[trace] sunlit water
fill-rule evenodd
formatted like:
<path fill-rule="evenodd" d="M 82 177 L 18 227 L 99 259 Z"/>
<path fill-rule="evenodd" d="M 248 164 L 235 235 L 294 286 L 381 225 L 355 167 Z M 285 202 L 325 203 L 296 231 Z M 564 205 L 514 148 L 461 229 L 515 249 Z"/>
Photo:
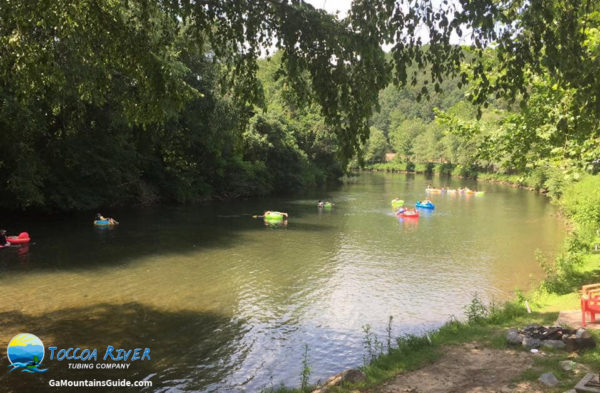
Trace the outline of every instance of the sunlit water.
<path fill-rule="evenodd" d="M 253 392 L 282 383 L 298 387 L 302 368 L 302 354 L 307 343 L 312 383 L 363 362 L 363 327 L 367 325 L 383 340 L 389 315 L 393 317 L 393 334 L 421 333 L 446 321 L 452 316 L 460 317 L 475 292 L 485 299 L 499 301 L 513 295 L 515 288 L 527 289 L 542 275 L 533 256 L 536 248 L 549 253 L 558 250 L 565 228 L 546 198 L 534 193 L 500 186 L 400 175 L 362 174 L 355 182 L 332 191 L 289 198 L 223 202 L 203 206 L 112 211 L 122 224 L 113 230 L 93 228 L 89 214 L 39 221 L 2 222 L 12 233 L 27 229 L 35 242 L 28 249 L 0 249 L 0 389 L 11 391 L 47 391 L 49 378 L 103 378 L 151 379 L 155 386 L 145 391 Z M 99 348 L 100 353 L 108 344 L 123 347 L 151 347 L 152 361 L 134 362 L 128 371 L 69 371 L 65 362 L 44 360 L 48 373 L 30 376 L 7 373 L 6 345 L 11 337 L 21 332 L 35 333 L 49 346 Z M 391 211 L 390 200 L 397 196 L 411 203 L 425 197 L 425 184 L 458 186 L 466 184 L 486 191 L 485 196 L 431 195 L 437 210 L 411 221 L 398 221 Z M 251 216 L 268 209 L 290 212 L 287 228 L 268 228 Z M 318 211 L 315 200 L 323 198 L 336 202 L 332 211 Z"/>

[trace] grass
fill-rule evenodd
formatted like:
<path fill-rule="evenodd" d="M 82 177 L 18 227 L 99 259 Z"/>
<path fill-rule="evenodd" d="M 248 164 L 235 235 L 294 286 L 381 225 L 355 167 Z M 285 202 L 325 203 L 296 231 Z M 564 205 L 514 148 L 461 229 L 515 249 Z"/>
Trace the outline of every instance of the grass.
<path fill-rule="evenodd" d="M 390 162 L 380 163 L 368 165 L 365 169 L 375 171 L 391 172 L 414 173 L 421 173 L 432 174 L 435 168 L 433 163 L 419 163 L 391 161 Z"/>
<path fill-rule="evenodd" d="M 541 288 L 531 294 L 532 307 L 547 312 L 557 312 L 561 310 L 580 309 L 579 284 L 573 287 L 571 292 L 562 294 L 551 292 Z M 600 266 L 600 254 L 587 254 L 582 257 L 582 263 L 574 267 L 572 274 L 581 280 L 588 276 L 590 281 L 599 281 L 600 274 L 598 270 Z"/>
<path fill-rule="evenodd" d="M 369 170 L 370 170 L 390 172 L 403 172 L 407 170 L 406 167 L 406 163 L 397 162 L 391 161 L 393 162 L 379 163 L 370 165 L 365 168 Z"/>
<path fill-rule="evenodd" d="M 371 389 L 394 377 L 398 373 L 417 369 L 433 362 L 442 355 L 446 346 L 476 342 L 485 347 L 500 349 L 505 349 L 510 346 L 505 339 L 506 329 L 513 327 L 523 327 L 529 324 L 552 325 L 557 317 L 557 312 L 548 311 L 527 313 L 523 305 L 512 302 L 493 312 L 480 323 L 464 323 L 453 321 L 449 322 L 436 331 L 429 333 L 428 337 L 410 337 L 400 340 L 398 347 L 381 356 L 363 369 L 367 376 L 366 381 L 356 384 L 348 384 L 336 387 L 329 391 L 339 393 L 350 393 L 358 390 L 362 391 Z M 535 356 L 534 361 L 534 366 L 515 379 L 515 383 L 526 381 L 536 381 L 544 372 L 552 372 L 561 382 L 557 388 L 549 389 L 548 392 L 562 392 L 573 387 L 583 375 L 560 369 L 559 361 L 569 359 L 569 353 L 562 351 L 544 350 L 544 356 Z M 592 370 L 600 369 L 600 353 L 596 351 L 585 351 L 575 361 L 586 366 Z M 596 340 L 600 340 L 600 333 L 592 332 Z M 518 347 L 517 350 L 526 351 Z"/>
<path fill-rule="evenodd" d="M 365 381 L 355 384 L 347 384 L 331 388 L 329 392 L 348 393 L 358 390 L 366 390 L 379 385 L 401 372 L 415 370 L 433 362 L 443 355 L 443 348 L 448 345 L 459 345 L 470 342 L 477 342 L 484 346 L 501 349 L 508 347 L 504 336 L 507 328 L 517 326 L 524 326 L 531 323 L 550 324 L 556 319 L 556 313 L 537 313 L 528 314 L 523 304 L 512 302 L 500 307 L 488 306 L 486 312 L 487 317 L 477 318 L 478 322 L 461 322 L 454 320 L 450 321 L 438 329 L 430 332 L 423 336 L 408 336 L 396 339 L 396 344 L 385 353 L 375 358 L 367 365 L 362 368 L 367 377 Z M 281 386 L 279 389 L 263 391 L 269 393 L 302 393 L 303 389 L 295 389 Z"/>
<path fill-rule="evenodd" d="M 529 187 L 530 185 L 527 181 L 527 177 L 520 175 L 513 175 L 494 173 L 478 173 L 477 178 L 478 180 L 498 182 L 506 182 L 515 185 L 524 186 Z"/>

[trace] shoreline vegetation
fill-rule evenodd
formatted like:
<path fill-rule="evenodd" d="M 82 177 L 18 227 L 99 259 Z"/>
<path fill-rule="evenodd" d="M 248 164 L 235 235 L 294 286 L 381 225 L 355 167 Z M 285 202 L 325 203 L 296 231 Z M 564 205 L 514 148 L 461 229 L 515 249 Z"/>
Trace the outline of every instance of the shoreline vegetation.
<path fill-rule="evenodd" d="M 539 172 L 525 175 L 521 174 L 505 174 L 496 172 L 482 171 L 470 168 L 466 169 L 460 165 L 432 163 L 420 164 L 397 162 L 387 162 L 368 165 L 363 168 L 353 168 L 354 171 L 363 171 L 393 173 L 408 174 L 419 174 L 431 176 L 435 175 L 440 176 L 455 177 L 500 184 L 516 188 L 522 188 L 531 191 L 536 191 L 544 194 L 548 192 L 547 186 L 544 182 L 548 179 L 545 175 L 540 176 Z"/>
<path fill-rule="evenodd" d="M 529 292 L 524 293 L 516 287 L 514 298 L 502 304 L 487 304 L 474 293 L 470 304 L 465 305 L 465 320 L 459 320 L 453 317 L 441 326 L 420 336 L 407 336 L 395 338 L 374 336 L 368 325 L 364 327 L 364 338 L 365 364 L 360 368 L 366 376 L 363 381 L 356 383 L 343 382 L 326 390 L 335 393 L 347 393 L 361 391 L 374 391 L 399 374 L 419 369 L 441 358 L 447 346 L 463 346 L 474 342 L 481 346 L 496 349 L 510 348 L 505 338 L 506 329 L 534 324 L 555 325 L 560 310 L 579 310 L 579 291 L 581 286 L 596 281 L 600 270 L 600 194 L 600 175 L 584 175 L 581 179 L 561 182 L 559 188 L 553 187 L 554 180 L 548 177 L 541 183 L 536 183 L 533 177 L 488 173 L 476 173 L 476 178 L 484 181 L 501 182 L 507 185 L 523 187 L 533 191 L 542 191 L 559 207 L 571 225 L 567 236 L 556 257 L 550 259 L 536 252 L 535 256 L 546 274 L 545 279 Z M 560 380 L 560 391 L 571 389 L 582 376 L 560 369 L 558 362 L 570 358 L 568 353 L 559 351 L 548 351 L 548 356 L 535 358 L 533 367 L 516 376 L 515 382 L 532 382 L 545 372 L 553 372 Z M 578 353 L 577 362 L 594 370 L 600 369 L 600 355 L 596 350 Z M 265 388 L 263 393 L 299 393 L 312 392 L 318 386 L 307 386 L 304 382 L 302 389 L 283 386 Z M 414 171 L 408 172 L 397 163 L 367 167 L 366 170 L 409 173 L 419 173 L 419 169 L 427 166 L 416 166 Z M 600 331 L 590 331 L 595 340 L 600 340 Z M 308 362 L 305 355 L 303 377 L 305 382 Z M 388 332 L 391 332 L 392 316 L 389 316 Z"/>

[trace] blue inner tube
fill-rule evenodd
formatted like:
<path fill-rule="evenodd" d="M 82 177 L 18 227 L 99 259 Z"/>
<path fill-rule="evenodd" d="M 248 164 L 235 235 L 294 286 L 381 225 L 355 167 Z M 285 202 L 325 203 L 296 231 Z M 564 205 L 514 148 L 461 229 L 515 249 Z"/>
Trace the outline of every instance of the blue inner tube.
<path fill-rule="evenodd" d="M 106 226 L 111 225 L 109 221 L 110 220 L 95 220 L 94 223 L 94 225 L 101 226 Z"/>
<path fill-rule="evenodd" d="M 417 208 L 431 209 L 435 209 L 435 205 L 431 203 L 425 203 L 425 204 L 417 202 L 416 205 Z"/>

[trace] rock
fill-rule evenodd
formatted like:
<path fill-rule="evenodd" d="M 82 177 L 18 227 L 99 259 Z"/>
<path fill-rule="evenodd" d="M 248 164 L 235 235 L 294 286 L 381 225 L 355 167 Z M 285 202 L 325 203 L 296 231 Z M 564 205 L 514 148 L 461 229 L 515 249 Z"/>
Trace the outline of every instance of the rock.
<path fill-rule="evenodd" d="M 561 340 L 546 340 L 542 341 L 542 346 L 546 348 L 561 349 L 565 348 L 566 344 Z"/>
<path fill-rule="evenodd" d="M 575 389 L 570 389 L 570 390 L 563 392 L 566 393 L 577 393 Z"/>
<path fill-rule="evenodd" d="M 330 388 L 339 385 L 344 382 L 353 383 L 357 383 L 362 381 L 366 379 L 366 375 L 361 370 L 355 369 L 350 369 L 341 372 L 327 379 L 324 384 L 313 391 L 312 393 L 322 393 L 326 392 Z"/>
<path fill-rule="evenodd" d="M 582 328 L 576 330 L 576 338 L 581 339 L 587 339 L 592 338 L 592 335 L 586 330 Z"/>
<path fill-rule="evenodd" d="M 538 348 L 541 344 L 541 340 L 538 339 L 525 336 L 522 341 L 522 346 L 526 349 Z"/>
<path fill-rule="evenodd" d="M 559 365 L 561 368 L 562 369 L 566 371 L 571 371 L 575 370 L 578 363 L 575 362 L 570 360 L 559 361 Z"/>
<path fill-rule="evenodd" d="M 559 384 L 560 383 L 558 379 L 550 372 L 541 375 L 538 379 L 538 381 L 549 387 L 553 387 Z"/>
<path fill-rule="evenodd" d="M 578 349 L 588 349 L 595 348 L 596 346 L 594 339 L 591 337 L 587 338 L 576 338 L 575 340 Z"/>
<path fill-rule="evenodd" d="M 365 373 L 363 371 L 356 369 L 350 369 L 343 372 L 344 374 L 342 378 L 342 382 L 355 383 L 362 382 L 366 377 Z"/>
<path fill-rule="evenodd" d="M 563 335 L 562 341 L 566 344 L 565 349 L 570 352 L 576 351 L 578 348 L 578 344 L 576 341 L 576 336 L 574 335 Z"/>
<path fill-rule="evenodd" d="M 520 345 L 522 344 L 523 336 L 519 334 L 517 329 L 513 328 L 514 329 L 509 329 L 506 335 L 506 339 L 510 345 Z"/>
<path fill-rule="evenodd" d="M 568 360 L 564 360 L 566 361 L 561 361 L 560 360 L 559 365 L 563 370 L 572 372 L 575 374 L 586 373 L 590 371 L 588 367 L 582 364 Z"/>
<path fill-rule="evenodd" d="M 560 327 L 549 327 L 543 335 L 543 340 L 560 340 L 562 337 L 562 328 Z"/>

